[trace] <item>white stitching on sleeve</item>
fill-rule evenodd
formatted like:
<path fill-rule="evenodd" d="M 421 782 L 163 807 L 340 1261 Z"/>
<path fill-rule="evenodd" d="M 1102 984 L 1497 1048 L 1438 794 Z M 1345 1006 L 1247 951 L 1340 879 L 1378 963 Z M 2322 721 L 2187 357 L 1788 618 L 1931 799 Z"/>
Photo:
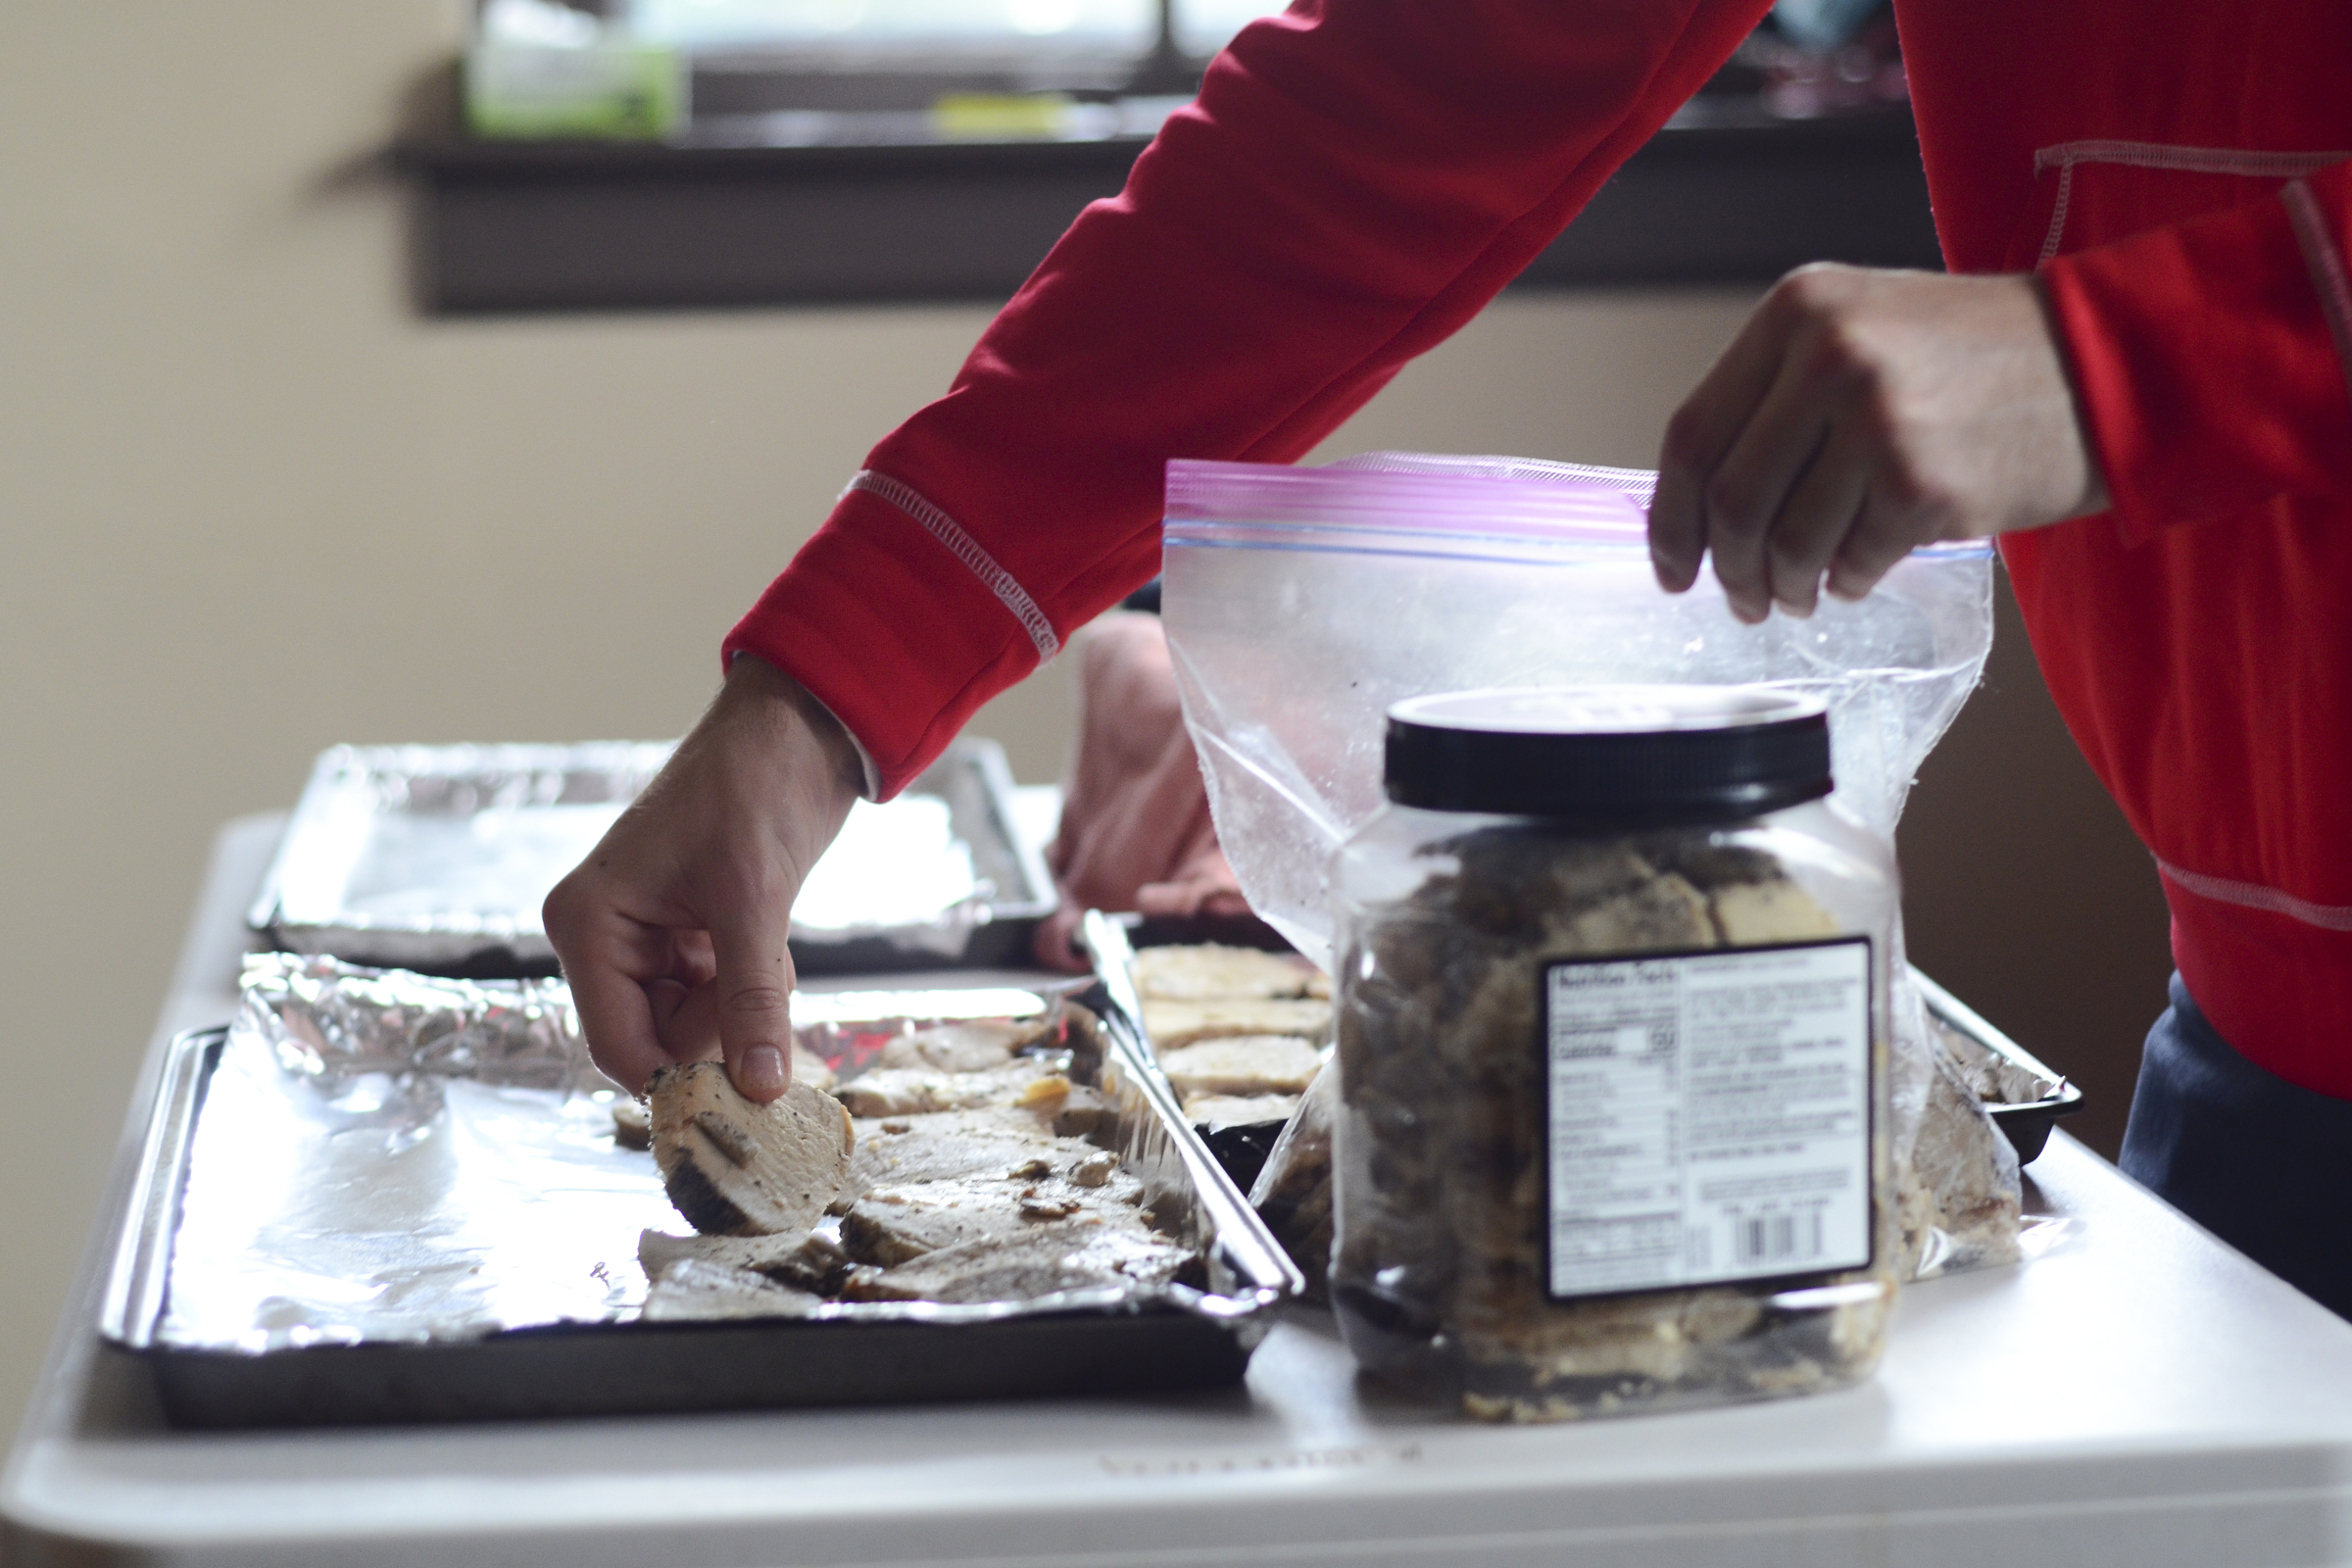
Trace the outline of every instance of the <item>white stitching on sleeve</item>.
<path fill-rule="evenodd" d="M 2160 858 L 2155 862 L 2165 877 L 2189 892 L 2207 900 L 2287 916 L 2317 928 L 2337 932 L 2352 931 L 2352 906 L 2318 905 L 2264 885 L 2210 876 L 2173 865 Z"/>
<path fill-rule="evenodd" d="M 986 585 L 1019 622 L 1037 650 L 1041 662 L 1054 658 L 1062 647 L 1052 623 L 1025 588 L 948 514 L 902 481 L 869 469 L 857 472 L 841 494 L 863 491 L 890 503 L 923 526 Z"/>
<path fill-rule="evenodd" d="M 2305 182 L 2297 178 L 2279 192 L 2302 250 L 2347 379 L 2347 391 L 2352 394 L 2352 281 L 2348 281 L 2344 258 L 2328 230 L 2326 215 Z"/>

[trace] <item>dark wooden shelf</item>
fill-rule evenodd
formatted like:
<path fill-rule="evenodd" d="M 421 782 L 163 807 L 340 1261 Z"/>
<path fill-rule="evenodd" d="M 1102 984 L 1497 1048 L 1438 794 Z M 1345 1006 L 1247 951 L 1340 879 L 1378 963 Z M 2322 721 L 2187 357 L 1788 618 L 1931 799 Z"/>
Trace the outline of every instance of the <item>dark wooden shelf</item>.
<path fill-rule="evenodd" d="M 416 295 L 422 310 L 439 315 L 920 301 L 999 301 L 1008 297 L 1086 203 L 1117 192 L 1144 140 L 767 147 L 484 142 L 452 137 L 403 143 L 395 159 L 415 184 Z M 1762 282 L 1812 259 L 1924 268 L 1939 265 L 1915 135 L 1906 112 L 1809 122 L 1670 127 L 1637 155 L 1514 286 L 1524 288 Z"/>

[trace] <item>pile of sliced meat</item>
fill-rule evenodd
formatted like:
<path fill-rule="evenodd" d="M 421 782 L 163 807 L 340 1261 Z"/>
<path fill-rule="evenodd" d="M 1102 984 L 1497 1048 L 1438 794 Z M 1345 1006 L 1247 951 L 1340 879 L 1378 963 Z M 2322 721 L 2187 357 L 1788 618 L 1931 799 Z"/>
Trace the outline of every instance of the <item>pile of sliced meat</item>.
<path fill-rule="evenodd" d="M 1154 1227 L 1143 1184 L 1091 1136 L 1110 1132 L 1106 1102 L 1070 1075 L 1070 1060 L 1094 1058 L 1093 1017 L 1073 1004 L 1035 1021 L 944 1024 L 890 1043 L 864 1073 L 836 1086 L 821 1061 L 797 1060 L 795 1087 L 772 1105 L 757 1105 L 737 1095 L 716 1063 L 664 1069 L 650 1087 L 652 1145 L 673 1201 L 703 1235 L 644 1234 L 639 1257 L 652 1284 L 644 1313 L 649 1320 L 808 1315 L 829 1301 L 1022 1302 L 1069 1292 L 1129 1291 L 1166 1285 L 1195 1255 Z"/>

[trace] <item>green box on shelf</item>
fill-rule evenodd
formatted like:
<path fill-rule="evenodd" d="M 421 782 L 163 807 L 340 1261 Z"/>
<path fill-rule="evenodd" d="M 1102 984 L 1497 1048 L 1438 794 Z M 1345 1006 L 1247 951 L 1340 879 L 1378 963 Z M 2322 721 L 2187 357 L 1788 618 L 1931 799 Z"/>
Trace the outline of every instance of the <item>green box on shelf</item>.
<path fill-rule="evenodd" d="M 663 140 L 683 129 L 688 117 L 688 74 L 685 59 L 676 48 L 629 41 L 607 41 L 572 48 L 479 42 L 466 56 L 465 94 L 467 122 L 474 135 L 487 138 L 525 139 L 571 137 L 621 140 Z"/>

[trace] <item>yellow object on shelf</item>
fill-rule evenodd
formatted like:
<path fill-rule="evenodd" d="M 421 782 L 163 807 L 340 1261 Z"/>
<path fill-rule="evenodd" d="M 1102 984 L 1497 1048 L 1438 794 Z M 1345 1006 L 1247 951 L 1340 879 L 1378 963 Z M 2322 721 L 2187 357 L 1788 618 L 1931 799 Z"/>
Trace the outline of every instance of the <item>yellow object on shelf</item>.
<path fill-rule="evenodd" d="M 935 129 L 943 138 L 984 140 L 1051 139 L 1071 134 L 1077 106 L 1069 97 L 1059 94 L 949 94 L 935 100 L 931 113 Z"/>

